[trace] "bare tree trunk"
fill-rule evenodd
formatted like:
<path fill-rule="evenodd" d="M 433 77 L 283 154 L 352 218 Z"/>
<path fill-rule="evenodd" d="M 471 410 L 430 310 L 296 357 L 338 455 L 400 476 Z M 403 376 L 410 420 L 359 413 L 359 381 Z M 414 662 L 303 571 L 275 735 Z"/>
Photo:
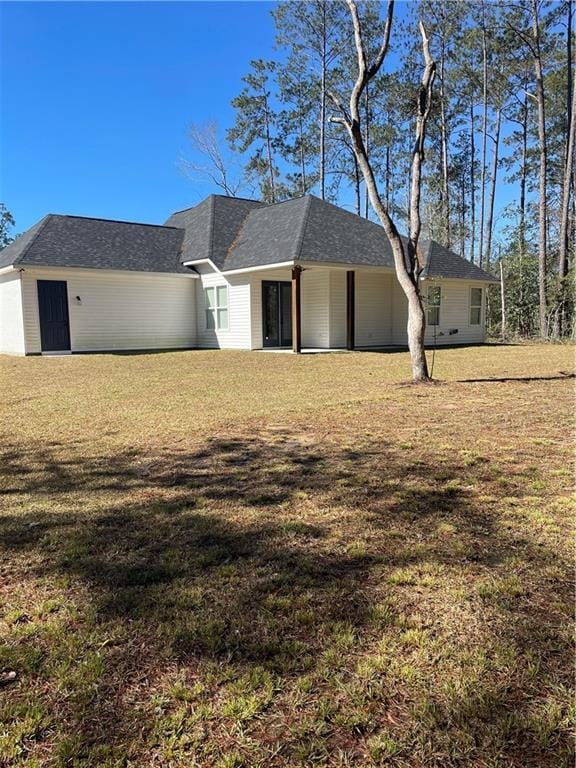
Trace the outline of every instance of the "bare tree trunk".
<path fill-rule="evenodd" d="M 569 121 L 568 128 L 566 155 L 563 184 L 562 194 L 559 237 L 560 241 L 559 254 L 559 277 L 563 281 L 568 272 L 569 223 L 570 197 L 573 184 L 574 159 L 576 135 L 576 78 L 573 85 L 574 91 L 569 101 L 571 110 L 568 114 Z"/>
<path fill-rule="evenodd" d="M 299 105 L 298 118 L 298 126 L 300 147 L 299 147 L 301 182 L 301 187 L 302 195 L 307 195 L 307 183 L 306 164 L 304 140 L 303 116 Z"/>
<path fill-rule="evenodd" d="M 443 239 L 443 244 L 450 248 L 451 245 L 450 205 L 449 192 L 449 173 L 448 150 L 448 136 L 447 123 L 445 109 L 445 94 L 444 83 L 445 61 L 445 46 L 444 39 L 442 39 L 441 47 L 440 70 L 440 117 L 441 139 L 442 175 L 442 208 L 443 228 L 444 232 Z"/>
<path fill-rule="evenodd" d="M 370 163 L 367 156 L 362 133 L 359 107 L 362 94 L 368 82 L 378 74 L 388 50 L 393 14 L 394 0 L 388 1 L 387 16 L 382 45 L 373 63 L 368 65 L 357 7 L 354 0 L 347 0 L 353 22 L 355 43 L 358 60 L 358 73 L 350 98 L 349 112 L 345 109 L 335 95 L 330 95 L 343 116 L 334 120 L 345 126 L 349 134 L 374 209 L 380 220 L 389 241 L 393 254 L 397 278 L 406 296 L 408 304 L 408 317 L 407 332 L 414 382 L 421 382 L 430 380 L 424 347 L 425 313 L 419 289 L 419 276 L 423 268 L 418 249 L 418 244 L 421 226 L 420 209 L 421 167 L 424 157 L 424 146 L 426 127 L 431 105 L 431 94 L 435 73 L 435 64 L 430 55 L 428 38 L 421 23 L 420 27 L 425 64 L 425 68 L 417 100 L 416 137 L 412 160 L 411 178 L 410 231 L 406 249 L 397 229 L 381 198 Z"/>
<path fill-rule="evenodd" d="M 483 266 L 484 250 L 484 245 L 483 241 L 484 233 L 485 197 L 486 164 L 487 142 L 487 127 L 488 105 L 488 52 L 486 32 L 485 9 L 484 1 L 482 3 L 482 35 L 483 73 L 483 107 L 482 130 L 482 150 L 481 173 L 480 229 L 479 234 L 479 265 Z"/>
<path fill-rule="evenodd" d="M 500 258 L 499 266 L 500 270 L 500 281 L 501 303 L 501 338 L 504 342 L 507 336 L 507 331 L 506 324 L 507 322 L 506 313 L 505 290 L 504 275 L 502 259 Z"/>
<path fill-rule="evenodd" d="M 471 232 L 470 255 L 470 261 L 474 264 L 475 256 L 475 235 L 476 231 L 475 212 L 476 179 L 475 168 L 475 126 L 474 103 L 471 98 L 470 107 L 470 212 Z"/>
<path fill-rule="evenodd" d="M 521 256 L 524 257 L 526 253 L 526 194 L 527 172 L 528 133 L 528 94 L 525 89 L 524 101 L 522 111 L 522 148 L 520 178 L 520 244 Z"/>
<path fill-rule="evenodd" d="M 325 136 L 326 132 L 326 95 L 327 63 L 326 30 L 326 0 L 322 0 L 322 16 L 323 20 L 322 29 L 321 77 L 320 113 L 319 170 L 319 191 L 321 200 L 325 198 L 325 148 L 326 140 Z"/>
<path fill-rule="evenodd" d="M 272 202 L 275 203 L 276 199 L 275 176 L 274 171 L 270 125 L 268 113 L 268 105 L 266 101 L 265 116 L 265 124 L 266 144 L 269 176 L 271 193 Z"/>
<path fill-rule="evenodd" d="M 573 75 L 572 67 L 573 63 L 572 58 L 572 23 L 573 13 L 572 0 L 566 0 L 567 12 L 567 20 L 566 24 L 567 28 L 566 51 L 567 80 L 566 85 L 566 102 L 567 106 L 566 113 L 569 117 L 572 115 L 572 105 L 574 98 L 573 87 L 572 83 Z M 568 150 L 569 138 L 567 137 L 565 149 L 565 159 L 567 162 L 568 154 Z M 576 88 L 574 92 L 576 93 Z M 568 134 L 569 137 L 569 129 Z"/>
<path fill-rule="evenodd" d="M 534 66 L 536 81 L 536 96 L 538 108 L 538 135 L 540 160 L 539 183 L 539 234 L 538 257 L 539 316 L 541 337 L 546 338 L 548 334 L 547 301 L 547 288 L 546 284 L 547 270 L 547 196 L 547 156 L 545 110 L 545 100 L 542 63 L 540 49 L 540 38 L 538 8 L 538 0 L 532 0 L 532 32 L 534 47 Z"/>
<path fill-rule="evenodd" d="M 465 232 L 466 223 L 465 206 L 466 202 L 465 183 L 465 174 L 463 169 L 461 174 L 460 197 L 460 254 L 461 258 L 465 258 L 465 243 L 466 239 Z"/>
<path fill-rule="evenodd" d="M 491 185 L 486 228 L 486 241 L 485 262 L 487 268 L 490 264 L 493 228 L 493 221 L 495 198 L 497 177 L 499 153 L 499 145 L 501 125 L 501 115 L 502 111 L 499 107 L 497 111 L 494 141 L 494 150 L 492 171 L 491 178 Z"/>
<path fill-rule="evenodd" d="M 559 262 L 558 267 L 560 284 L 559 289 L 559 301 L 560 305 L 558 315 L 559 319 L 558 336 L 564 335 L 566 320 L 565 304 L 567 291 L 566 280 L 568 273 L 568 256 L 570 237 L 569 215 L 570 209 L 570 200 L 573 184 L 574 158 L 576 135 L 576 78 L 574 84 L 574 92 L 571 102 L 571 112 L 569 116 L 568 137 L 560 214 L 559 247 Z"/>
<path fill-rule="evenodd" d="M 576 83 L 573 84 L 573 62 L 572 43 L 573 31 L 572 27 L 573 13 L 573 7 L 572 0 L 567 0 L 567 13 L 566 64 L 567 72 L 566 93 L 567 113 L 569 121 L 567 131 L 565 150 L 565 174 L 563 188 L 561 209 L 559 268 L 559 273 L 561 284 L 560 288 L 563 299 L 566 290 L 565 279 L 569 270 L 568 257 L 571 230 L 570 223 L 570 195 L 574 195 L 574 165 L 576 121 L 576 111 L 573 106 L 576 99 Z M 565 324 L 564 311 L 562 317 L 562 331 Z M 568 185 L 566 185 L 566 178 L 569 178 Z"/>
<path fill-rule="evenodd" d="M 364 138 L 367 157 L 369 161 L 370 155 L 370 123 L 369 100 L 369 89 L 367 84 L 364 96 L 365 96 L 365 138 Z M 368 219 L 369 215 L 369 196 L 367 188 L 365 186 L 364 207 L 364 218 Z"/>
<path fill-rule="evenodd" d="M 390 168 L 390 147 L 387 145 L 385 154 L 386 160 L 385 159 L 386 167 L 385 192 L 385 201 L 386 209 L 390 211 L 391 191 Z"/>
<path fill-rule="evenodd" d="M 355 200 L 355 204 L 356 214 L 361 217 L 361 184 L 360 171 L 356 157 L 353 151 L 354 171 L 354 180 Z"/>

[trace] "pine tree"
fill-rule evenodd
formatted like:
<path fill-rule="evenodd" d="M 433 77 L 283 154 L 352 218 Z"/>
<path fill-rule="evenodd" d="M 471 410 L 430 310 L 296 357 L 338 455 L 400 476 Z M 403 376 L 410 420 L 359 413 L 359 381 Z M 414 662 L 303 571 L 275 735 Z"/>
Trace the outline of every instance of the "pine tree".
<path fill-rule="evenodd" d="M 328 92 L 332 86 L 333 71 L 345 46 L 350 27 L 347 23 L 346 10 L 343 4 L 329 0 L 312 0 L 308 2 L 297 0 L 288 0 L 279 4 L 272 13 L 275 21 L 277 44 L 288 51 L 291 63 L 304 62 L 317 94 L 316 111 L 318 131 L 318 147 L 317 170 L 319 196 L 323 199 L 326 195 L 328 172 Z"/>
<path fill-rule="evenodd" d="M 272 107 L 271 88 L 270 79 L 276 68 L 275 62 L 267 62 L 261 59 L 251 61 L 251 71 L 241 79 L 246 84 L 241 93 L 231 102 L 236 111 L 235 125 L 227 131 L 227 138 L 234 150 L 243 153 L 251 152 L 244 168 L 246 175 L 255 180 L 260 190 L 261 200 L 274 203 L 286 196 L 286 190 L 279 182 L 280 174 L 276 158 L 276 134 L 278 117 Z"/>

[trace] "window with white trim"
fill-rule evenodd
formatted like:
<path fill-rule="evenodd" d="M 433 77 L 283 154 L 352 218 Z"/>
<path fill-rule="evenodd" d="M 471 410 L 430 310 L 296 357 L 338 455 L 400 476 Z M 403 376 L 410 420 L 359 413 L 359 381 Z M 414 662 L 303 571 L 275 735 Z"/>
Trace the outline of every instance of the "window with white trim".
<path fill-rule="evenodd" d="M 204 288 L 205 299 L 206 329 L 211 330 L 229 330 L 228 305 L 228 285 L 216 286 Z"/>
<path fill-rule="evenodd" d="M 470 310 L 469 321 L 470 325 L 480 325 L 482 317 L 483 293 L 483 289 L 472 287 L 470 290 Z"/>
<path fill-rule="evenodd" d="M 426 297 L 426 321 L 428 326 L 438 326 L 440 318 L 441 294 L 441 286 L 428 286 Z"/>

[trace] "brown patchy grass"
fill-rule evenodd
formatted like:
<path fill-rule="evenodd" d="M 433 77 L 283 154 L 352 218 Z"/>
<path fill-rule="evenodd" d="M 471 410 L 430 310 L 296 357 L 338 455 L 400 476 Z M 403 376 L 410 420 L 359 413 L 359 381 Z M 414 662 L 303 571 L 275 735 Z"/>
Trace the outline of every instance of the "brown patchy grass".
<path fill-rule="evenodd" d="M 555 767 L 573 765 L 572 616 L 571 436 L 575 388 L 563 374 L 573 367 L 573 348 L 536 345 L 442 350 L 435 356 L 439 386 L 415 387 L 402 384 L 409 369 L 405 353 L 295 356 L 254 353 L 196 352 L 41 359 L 0 358 L 3 419 L 0 488 L 0 671 L 16 670 L 18 680 L 0 689 L 0 766 L 198 766 L 209 768 L 331 766 Z"/>

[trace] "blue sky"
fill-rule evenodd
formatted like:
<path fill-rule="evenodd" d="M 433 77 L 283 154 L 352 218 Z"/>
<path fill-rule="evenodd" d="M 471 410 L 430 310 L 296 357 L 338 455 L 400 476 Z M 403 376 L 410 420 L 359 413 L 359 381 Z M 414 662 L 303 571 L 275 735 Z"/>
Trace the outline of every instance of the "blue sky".
<path fill-rule="evenodd" d="M 183 175 L 178 160 L 190 152 L 187 136 L 189 124 L 216 120 L 223 129 L 234 122 L 230 101 L 242 88 L 241 78 L 253 58 L 271 58 L 274 54 L 274 29 L 270 2 L 0 2 L 0 198 L 14 215 L 18 234 L 49 212 L 64 213 L 160 223 L 172 212 L 195 204 L 215 189 Z M 497 208 L 507 202 L 515 190 L 500 184 Z M 398 4 L 396 18 L 404 15 L 407 5 Z"/>
<path fill-rule="evenodd" d="M 1 70 L 0 197 L 16 217 L 16 231 L 23 231 L 48 212 L 68 213 L 161 223 L 172 211 L 193 205 L 208 193 L 207 188 L 182 176 L 177 161 L 187 149 L 187 129 L 190 123 L 216 119 L 223 126 L 232 123 L 231 99 L 239 92 L 250 58 L 271 56 L 275 37 L 269 2 L 215 2 L 41 3 L 4 3 L 1 7 Z"/>

